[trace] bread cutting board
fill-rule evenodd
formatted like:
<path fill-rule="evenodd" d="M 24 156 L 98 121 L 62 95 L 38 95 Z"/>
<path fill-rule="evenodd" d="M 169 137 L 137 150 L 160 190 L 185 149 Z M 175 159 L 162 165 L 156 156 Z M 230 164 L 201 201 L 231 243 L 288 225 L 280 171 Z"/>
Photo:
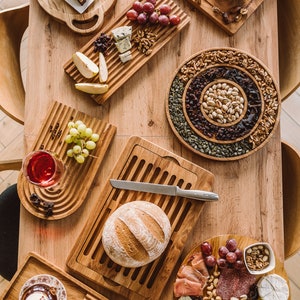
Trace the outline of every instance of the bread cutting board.
<path fill-rule="evenodd" d="M 49 109 L 47 117 L 42 125 L 39 133 L 32 150 L 44 149 L 54 152 L 64 163 L 66 170 L 63 178 L 57 187 L 44 189 L 29 183 L 28 182 L 21 171 L 18 178 L 18 192 L 22 205 L 32 214 L 42 219 L 52 220 L 56 220 L 64 218 L 75 212 L 83 203 L 100 165 L 116 132 L 116 127 L 99 119 L 87 115 L 73 108 L 56 101 L 54 101 Z M 82 121 L 95 132 L 99 134 L 100 138 L 95 149 L 83 164 L 78 164 L 74 159 L 67 156 L 66 152 L 69 147 L 64 141 L 69 129 L 68 122 L 78 120 Z M 33 193 L 37 194 L 42 200 L 53 202 L 53 215 L 47 217 L 43 208 L 34 206 L 29 198 Z"/>
<path fill-rule="evenodd" d="M 104 287 L 128 299 L 159 299 L 162 292 L 178 260 L 191 231 L 199 217 L 204 206 L 204 202 L 179 197 L 116 189 L 111 186 L 108 180 L 99 196 L 97 203 L 83 231 L 80 235 L 67 260 L 67 266 L 71 274 L 88 282 L 94 287 Z M 171 239 L 164 253 L 157 259 L 151 263 L 141 268 L 124 268 L 112 262 L 104 252 L 101 237 L 103 226 L 108 217 L 122 204 L 137 200 L 149 201 L 161 207 L 169 218 L 172 229 Z M 150 142 L 138 137 L 133 137 L 129 140 L 113 170 L 109 178 L 165 184 L 177 185 L 185 189 L 200 189 L 211 191 L 214 180 L 214 175 L 202 168 Z"/>
<path fill-rule="evenodd" d="M 9 283 L 1 298 L 3 300 L 19 299 L 19 293 L 21 289 L 25 282 L 36 275 L 45 274 L 52 276 L 58 279 L 62 283 L 65 288 L 67 295 L 67 299 L 96 300 L 108 300 L 107 298 L 100 294 L 96 292 L 81 282 L 71 276 L 64 271 L 42 257 L 35 253 L 29 253 L 27 258 L 24 264 L 18 270 L 12 279 Z"/>
<path fill-rule="evenodd" d="M 80 34 L 86 35 L 91 34 L 97 30 L 102 26 L 104 19 L 105 15 L 115 4 L 117 0 L 103 0 L 105 1 L 96 0 L 81 14 L 79 13 L 67 3 L 63 0 L 38 0 L 38 2 L 43 9 L 50 15 L 55 18 L 55 19 L 64 23 L 73 31 Z"/>

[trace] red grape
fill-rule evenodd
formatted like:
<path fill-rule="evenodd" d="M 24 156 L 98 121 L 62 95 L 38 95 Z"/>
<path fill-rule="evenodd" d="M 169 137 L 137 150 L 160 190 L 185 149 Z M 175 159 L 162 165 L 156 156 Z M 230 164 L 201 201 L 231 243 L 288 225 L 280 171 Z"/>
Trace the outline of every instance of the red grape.
<path fill-rule="evenodd" d="M 154 6 L 156 4 L 156 0 L 148 0 L 148 2 L 152 3 Z"/>
<path fill-rule="evenodd" d="M 237 248 L 237 243 L 235 239 L 230 239 L 226 241 L 226 246 L 230 252 L 234 252 Z"/>
<path fill-rule="evenodd" d="M 138 16 L 138 12 L 136 10 L 132 9 L 131 9 L 126 13 L 127 19 L 132 21 L 136 20 Z"/>
<path fill-rule="evenodd" d="M 226 256 L 226 260 L 230 263 L 235 263 L 237 259 L 237 257 L 235 253 L 233 252 L 228 252 Z"/>
<path fill-rule="evenodd" d="M 179 16 L 175 15 L 171 15 L 169 18 L 171 26 L 172 25 L 178 25 L 180 22 L 181 21 Z"/>
<path fill-rule="evenodd" d="M 158 14 L 155 12 L 153 12 L 149 17 L 149 21 L 151 24 L 155 24 L 158 23 Z"/>
<path fill-rule="evenodd" d="M 145 2 L 143 6 L 143 10 L 145 13 L 150 14 L 155 11 L 153 10 L 155 9 L 153 4 L 150 2 Z"/>
<path fill-rule="evenodd" d="M 221 258 L 217 260 L 217 264 L 219 268 L 226 268 L 227 267 L 227 263 L 226 259 L 222 258 Z"/>
<path fill-rule="evenodd" d="M 237 269 L 241 269 L 245 267 L 243 266 L 245 266 L 243 261 L 241 260 L 236 260 L 236 262 L 234 264 L 234 268 Z"/>
<path fill-rule="evenodd" d="M 171 7 L 167 4 L 162 4 L 159 8 L 160 13 L 163 15 L 168 15 L 171 11 Z"/>
<path fill-rule="evenodd" d="M 163 26 L 168 26 L 169 24 L 169 20 L 168 16 L 164 15 L 160 15 L 158 18 L 158 22 Z"/>
<path fill-rule="evenodd" d="M 204 256 L 210 256 L 212 253 L 212 248 L 211 244 L 207 242 L 203 242 L 200 247 L 201 248 L 201 252 L 202 252 Z"/>
<path fill-rule="evenodd" d="M 146 14 L 142 13 L 140 13 L 137 18 L 138 23 L 140 24 L 144 24 L 147 22 L 147 18 L 148 19 Z"/>
<path fill-rule="evenodd" d="M 235 255 L 236 254 L 238 260 L 242 259 L 243 256 L 243 252 L 241 250 L 237 248 L 235 251 Z"/>
<path fill-rule="evenodd" d="M 206 266 L 210 267 L 214 267 L 215 266 L 217 262 L 215 257 L 212 255 L 207 256 L 205 258 L 205 262 Z"/>
<path fill-rule="evenodd" d="M 218 251 L 220 257 L 222 258 L 226 258 L 226 256 L 229 251 L 227 248 L 228 247 L 222 246 L 221 246 Z"/>
<path fill-rule="evenodd" d="M 132 8 L 138 12 L 139 13 L 141 13 L 143 10 L 143 4 L 139 1 L 135 1 L 132 6 Z"/>

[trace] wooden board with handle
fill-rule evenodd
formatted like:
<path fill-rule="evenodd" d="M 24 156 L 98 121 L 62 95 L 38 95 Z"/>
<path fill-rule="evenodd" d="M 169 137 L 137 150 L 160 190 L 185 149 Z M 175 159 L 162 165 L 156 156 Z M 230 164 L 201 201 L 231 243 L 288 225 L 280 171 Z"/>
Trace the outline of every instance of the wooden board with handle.
<path fill-rule="evenodd" d="M 5 300 L 14 299 L 19 299 L 19 293 L 22 287 L 26 281 L 35 276 L 41 274 L 45 274 L 53 276 L 57 278 L 63 285 L 65 287 L 68 299 L 89 300 L 108 300 L 107 298 L 93 290 L 78 280 L 74 278 L 68 274 L 63 270 L 57 267 L 53 264 L 39 255 L 35 253 L 29 253 L 27 258 L 23 265 L 18 270 L 8 285 L 8 286 L 1 297 L 1 299 Z"/>
<path fill-rule="evenodd" d="M 99 200 L 91 215 L 88 219 L 89 220 L 71 252 L 67 261 L 67 265 L 71 274 L 88 282 L 93 288 L 102 287 L 116 292 L 118 297 L 123 296 L 127 299 L 158 299 L 164 288 L 180 256 L 186 241 L 204 206 L 205 202 L 178 197 L 116 189 L 112 187 L 108 180 L 99 196 Z M 169 218 L 172 229 L 171 239 L 164 253 L 153 262 L 140 268 L 124 268 L 112 262 L 105 253 L 101 240 L 102 229 L 107 217 L 122 204 L 136 200 L 149 201 L 161 207 Z M 185 189 L 199 189 L 211 191 L 214 180 L 213 174 L 202 168 L 190 162 L 139 137 L 131 137 L 112 172 L 109 178 L 165 184 L 177 185 Z"/>

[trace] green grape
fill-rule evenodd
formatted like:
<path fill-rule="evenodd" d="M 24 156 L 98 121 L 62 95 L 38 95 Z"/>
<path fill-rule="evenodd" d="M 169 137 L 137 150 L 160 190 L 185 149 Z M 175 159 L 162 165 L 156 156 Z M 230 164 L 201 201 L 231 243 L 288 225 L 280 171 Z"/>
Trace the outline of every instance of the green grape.
<path fill-rule="evenodd" d="M 65 139 L 65 142 L 69 144 L 73 142 L 73 137 L 69 134 L 68 134 Z"/>
<path fill-rule="evenodd" d="M 93 132 L 91 128 L 86 128 L 85 132 L 85 136 L 88 137 L 92 136 Z"/>
<path fill-rule="evenodd" d="M 76 124 L 72 121 L 71 121 L 69 122 L 68 123 L 68 128 L 73 128 L 75 125 Z"/>
<path fill-rule="evenodd" d="M 75 123 L 75 127 L 77 128 L 80 124 L 84 124 L 83 123 L 81 120 L 77 120 Z"/>
<path fill-rule="evenodd" d="M 89 151 L 87 149 L 83 149 L 81 154 L 85 157 L 88 157 L 89 155 Z"/>
<path fill-rule="evenodd" d="M 73 157 L 74 156 L 73 149 L 68 149 L 67 152 L 67 156 L 69 157 Z"/>
<path fill-rule="evenodd" d="M 75 156 L 76 161 L 81 164 L 85 161 L 85 159 L 83 155 L 79 154 L 80 155 Z"/>
<path fill-rule="evenodd" d="M 74 147 L 73 145 L 73 152 L 74 154 L 78 154 L 81 153 L 81 149 L 82 150 L 80 146 L 79 145 L 75 145 Z"/>
<path fill-rule="evenodd" d="M 70 135 L 73 136 L 77 136 L 79 133 L 77 129 L 75 128 L 71 128 L 69 132 Z"/>
<path fill-rule="evenodd" d="M 86 147 L 88 150 L 92 150 L 95 149 L 96 145 L 96 143 L 92 141 L 87 141 L 86 143 Z"/>
<path fill-rule="evenodd" d="M 91 140 L 94 142 L 97 142 L 99 139 L 99 134 L 95 133 L 94 132 L 91 136 Z"/>
<path fill-rule="evenodd" d="M 87 128 L 85 124 L 81 123 L 83 124 L 79 124 L 77 128 L 78 132 L 81 134 L 85 134 L 86 128 Z"/>

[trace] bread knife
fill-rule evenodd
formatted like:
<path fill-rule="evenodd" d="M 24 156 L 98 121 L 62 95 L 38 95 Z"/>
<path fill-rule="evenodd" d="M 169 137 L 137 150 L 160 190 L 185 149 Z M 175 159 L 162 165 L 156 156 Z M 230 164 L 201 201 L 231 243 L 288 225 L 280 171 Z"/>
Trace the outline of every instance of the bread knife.
<path fill-rule="evenodd" d="M 149 183 L 133 181 L 121 180 L 110 179 L 110 182 L 113 187 L 120 189 L 130 190 L 144 192 L 167 195 L 172 196 L 176 196 L 188 198 L 196 200 L 207 201 L 217 201 L 219 198 L 218 194 L 212 192 L 200 190 L 190 190 L 182 189 L 177 186 L 173 185 L 169 185 Z"/>

